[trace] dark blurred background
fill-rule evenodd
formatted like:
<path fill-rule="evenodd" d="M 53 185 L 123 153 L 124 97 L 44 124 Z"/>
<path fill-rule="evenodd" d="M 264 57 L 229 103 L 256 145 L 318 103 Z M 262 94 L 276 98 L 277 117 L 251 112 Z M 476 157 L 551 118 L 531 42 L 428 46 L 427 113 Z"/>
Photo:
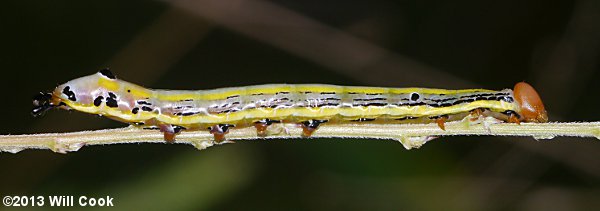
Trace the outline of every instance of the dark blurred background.
<path fill-rule="evenodd" d="M 31 97 L 39 91 L 47 91 L 68 80 L 93 73 L 104 67 L 110 67 L 117 77 L 149 87 L 173 89 L 203 89 L 269 83 L 321 83 L 399 87 L 416 86 L 447 88 L 511 88 L 516 82 L 527 81 L 537 88 L 544 100 L 552 121 L 600 121 L 599 100 L 600 1 L 590 0 L 564 1 L 403 1 L 264 1 L 242 0 L 172 1 L 116 0 L 94 1 L 26 1 L 8 0 L 0 6 L 2 89 L 1 134 L 13 134 L 75 131 L 126 126 L 122 123 L 75 112 L 53 111 L 40 118 L 30 117 Z M 171 209 L 180 210 L 200 209 L 221 210 L 262 209 L 319 210 L 323 209 L 374 210 L 600 210 L 600 144 L 597 139 L 566 138 L 538 141 L 532 138 L 468 137 L 443 137 L 426 144 L 420 149 L 407 151 L 395 141 L 338 139 L 244 141 L 199 151 L 189 145 L 137 144 L 85 147 L 78 151 L 64 155 L 45 150 L 26 150 L 16 154 L 0 153 L 0 195 L 62 195 L 113 196 L 117 208 Z"/>

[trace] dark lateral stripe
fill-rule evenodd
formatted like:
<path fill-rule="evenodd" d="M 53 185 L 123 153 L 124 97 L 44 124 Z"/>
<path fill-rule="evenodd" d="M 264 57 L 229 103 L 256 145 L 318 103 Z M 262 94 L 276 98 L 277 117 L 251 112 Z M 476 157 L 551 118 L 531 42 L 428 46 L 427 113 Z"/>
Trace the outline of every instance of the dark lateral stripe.
<path fill-rule="evenodd" d="M 457 98 L 451 97 L 453 98 L 438 99 L 424 98 L 425 101 L 442 102 L 450 101 L 454 100 L 457 100 Z"/>
<path fill-rule="evenodd" d="M 438 103 L 442 103 L 444 102 L 456 100 L 452 105 L 460 104 L 460 103 L 477 101 L 482 100 L 488 100 L 503 101 L 511 103 L 515 100 L 510 96 L 506 94 L 502 95 L 487 96 L 472 97 L 468 97 L 464 96 L 458 99 L 454 98 L 440 99 L 435 99 L 425 98 L 424 101 L 432 101 Z"/>
<path fill-rule="evenodd" d="M 427 117 L 430 119 L 435 119 L 442 118 L 443 117 L 448 118 L 448 115 L 444 114 L 445 115 L 431 116 Z"/>
<path fill-rule="evenodd" d="M 505 95 L 505 93 L 484 93 L 480 94 L 476 94 L 461 96 L 464 97 L 470 97 L 468 98 L 477 97 L 485 97 L 501 94 L 501 95 Z"/>
<path fill-rule="evenodd" d="M 227 113 L 231 113 L 240 111 L 240 109 L 228 109 L 226 110 L 222 110 L 224 111 L 215 112 L 218 114 Z"/>
<path fill-rule="evenodd" d="M 179 109 L 190 108 L 194 108 L 194 107 L 190 105 L 185 105 L 187 106 L 178 106 L 174 107 L 174 109 L 178 109 L 179 111 Z"/>
<path fill-rule="evenodd" d="M 353 99 L 353 101 L 376 101 L 378 100 L 385 101 L 388 99 L 386 98 L 355 98 L 357 99 Z"/>
<path fill-rule="evenodd" d="M 414 106 L 429 105 L 424 102 L 411 102 L 409 103 L 396 103 L 391 105 L 402 106 Z"/>
<path fill-rule="evenodd" d="M 260 107 L 266 108 L 266 107 L 270 108 L 285 107 L 283 106 L 287 107 L 291 107 L 294 105 L 292 104 L 272 104 L 274 105 L 266 106 L 262 106 Z"/>
<path fill-rule="evenodd" d="M 353 106 L 384 106 L 389 105 L 388 103 L 353 103 Z"/>
<path fill-rule="evenodd" d="M 404 117 L 403 117 L 395 119 L 396 120 L 400 120 L 400 121 L 404 120 L 413 119 L 417 119 L 420 117 L 406 116 Z"/>
<path fill-rule="evenodd" d="M 364 98 L 348 99 L 354 102 L 350 105 L 346 105 L 343 107 L 362 106 L 371 106 L 382 107 L 390 105 L 395 106 L 430 106 L 435 108 L 446 107 L 483 100 L 496 101 L 502 101 L 510 103 L 514 102 L 514 100 L 510 93 L 482 93 L 458 97 L 450 97 L 443 99 L 433 99 L 423 98 L 418 102 L 410 101 L 406 98 L 400 100 L 400 102 L 388 103 L 388 98 L 380 97 L 370 98 Z M 310 99 L 306 99 L 305 104 L 306 105 L 300 106 L 298 102 L 294 103 L 290 98 L 284 97 L 280 98 L 274 98 L 275 103 L 265 103 L 261 105 L 248 108 L 244 111 L 260 108 L 265 108 L 282 109 L 294 107 L 306 107 L 313 108 L 329 106 L 336 107 L 342 107 L 341 103 L 342 99 L 333 97 Z M 243 111 L 239 106 L 242 103 L 239 101 L 212 106 L 210 109 L 214 109 L 214 111 L 209 113 L 214 114 L 219 114 Z M 185 116 L 189 116 L 203 113 L 201 112 L 177 112 L 172 115 Z M 193 106 L 178 106 L 174 109 L 193 108 Z M 413 119 L 418 117 L 404 117 L 395 120 L 400 120 Z M 142 106 L 141 110 L 148 111 L 152 111 L 149 107 Z M 236 95 L 227 97 L 230 98 L 239 97 L 239 95 Z M 290 92 L 277 92 L 280 93 L 286 94 Z M 252 94 L 255 95 L 262 95 L 262 93 Z M 371 94 L 375 96 L 380 94 Z M 253 104 L 252 101 L 248 106 Z M 141 104 L 146 104 L 142 102 Z"/>
<path fill-rule="evenodd" d="M 350 121 L 357 122 L 362 122 L 373 121 L 377 119 L 375 118 L 361 118 L 353 120 Z"/>
<path fill-rule="evenodd" d="M 428 106 L 435 107 L 448 107 L 456 104 L 448 103 L 437 103 L 435 104 L 427 104 Z"/>
<path fill-rule="evenodd" d="M 175 112 L 177 113 L 173 113 L 173 115 L 180 116 L 189 116 L 201 113 L 199 112 Z"/>
<path fill-rule="evenodd" d="M 146 101 L 140 100 L 136 102 L 140 105 L 153 105 L 150 103 Z"/>

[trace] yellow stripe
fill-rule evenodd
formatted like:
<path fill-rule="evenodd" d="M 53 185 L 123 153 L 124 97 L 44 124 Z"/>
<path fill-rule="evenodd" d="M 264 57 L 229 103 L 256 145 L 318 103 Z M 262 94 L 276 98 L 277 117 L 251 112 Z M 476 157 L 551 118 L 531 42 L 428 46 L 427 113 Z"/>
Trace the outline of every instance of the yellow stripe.
<path fill-rule="evenodd" d="M 380 93 L 383 94 L 406 94 L 415 92 L 425 94 L 444 94 L 448 95 L 464 93 L 481 92 L 493 92 L 492 90 L 480 89 L 451 90 L 423 88 L 394 88 L 372 87 L 343 86 L 311 84 L 305 85 L 283 85 L 277 84 L 275 85 L 267 85 L 251 86 L 240 88 L 228 88 L 200 91 L 169 91 L 157 90 L 154 97 L 160 100 L 173 101 L 178 101 L 190 99 L 199 100 L 217 100 L 226 99 L 227 97 L 236 95 L 245 96 L 257 94 L 271 95 L 280 92 L 312 92 L 316 93 L 327 92 L 334 92 L 341 95 L 349 93 L 370 94 Z"/>

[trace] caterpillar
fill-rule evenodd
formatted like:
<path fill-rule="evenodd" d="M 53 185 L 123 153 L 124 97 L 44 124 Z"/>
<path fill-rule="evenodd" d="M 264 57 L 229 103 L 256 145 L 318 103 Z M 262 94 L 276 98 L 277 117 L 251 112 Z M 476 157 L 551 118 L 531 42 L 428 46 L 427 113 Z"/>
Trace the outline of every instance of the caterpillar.
<path fill-rule="evenodd" d="M 548 122 L 547 112 L 538 94 L 533 87 L 524 82 L 517 83 L 514 88 L 497 91 L 481 89 L 449 90 L 425 88 L 397 88 L 342 86 L 317 84 L 274 84 L 196 91 L 187 90 L 183 91 L 150 89 L 118 79 L 109 69 L 104 69 L 94 74 L 69 81 L 48 93 L 41 92 L 34 97 L 32 115 L 39 116 L 53 108 L 70 109 L 103 116 L 145 128 L 158 129 L 163 132 L 165 141 L 172 143 L 179 132 L 183 130 L 206 130 L 214 135 L 215 141 L 222 142 L 231 127 L 255 127 L 259 136 L 267 136 L 266 128 L 276 122 L 296 123 L 303 128 L 303 136 L 309 137 L 322 124 L 336 124 L 350 122 L 364 122 L 386 124 L 409 123 L 437 123 L 441 130 L 445 130 L 444 122 L 460 120 L 470 114 L 492 117 L 507 122 L 517 123 L 524 122 Z"/>

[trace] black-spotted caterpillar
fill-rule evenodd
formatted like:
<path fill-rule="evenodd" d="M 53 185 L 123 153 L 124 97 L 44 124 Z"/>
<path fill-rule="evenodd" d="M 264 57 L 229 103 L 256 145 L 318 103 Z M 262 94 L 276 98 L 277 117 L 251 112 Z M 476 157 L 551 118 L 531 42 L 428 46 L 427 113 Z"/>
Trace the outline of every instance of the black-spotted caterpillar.
<path fill-rule="evenodd" d="M 507 89 L 496 91 L 480 89 L 450 90 L 423 88 L 394 88 L 341 86 L 317 84 L 274 84 L 196 91 L 156 90 L 145 88 L 116 78 L 107 68 L 95 74 L 72 80 L 59 86 L 52 93 L 41 93 L 34 98 L 33 115 L 37 116 L 52 108 L 72 109 L 88 113 L 99 114 L 120 121 L 147 127 L 157 127 L 164 133 L 165 141 L 174 141 L 176 134 L 183 130 L 207 130 L 214 135 L 216 141 L 222 141 L 229 128 L 234 127 L 256 127 L 258 135 L 266 135 L 266 128 L 273 123 L 284 122 L 296 123 L 303 128 L 303 136 L 310 136 L 322 123 L 331 124 L 350 122 L 368 122 L 385 124 L 437 122 L 442 130 L 445 122 L 459 120 L 474 112 L 478 115 L 490 116 L 508 122 L 547 122 L 547 115 L 543 104 L 538 94 L 529 84 L 522 82 L 517 83 L 513 90 Z"/>

